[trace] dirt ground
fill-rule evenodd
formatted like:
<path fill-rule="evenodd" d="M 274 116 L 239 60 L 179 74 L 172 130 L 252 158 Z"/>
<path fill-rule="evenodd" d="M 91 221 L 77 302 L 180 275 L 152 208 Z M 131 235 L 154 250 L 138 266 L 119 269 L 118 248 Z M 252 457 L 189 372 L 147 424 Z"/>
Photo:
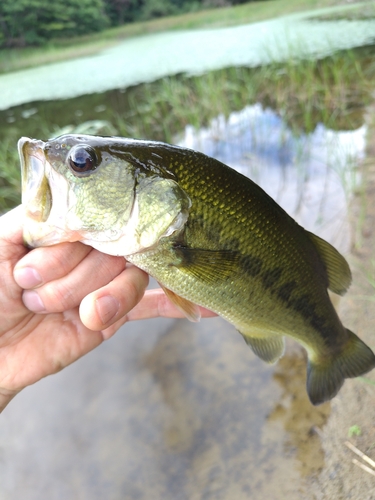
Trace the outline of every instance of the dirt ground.
<path fill-rule="evenodd" d="M 325 464 L 319 475 L 312 480 L 310 485 L 311 499 L 318 500 L 375 500 L 375 476 L 359 467 L 352 461 L 355 459 L 371 468 L 368 464 L 347 447 L 345 443 L 349 441 L 370 458 L 375 461 L 375 386 L 358 379 L 347 381 L 337 397 L 331 402 L 331 414 L 320 435 L 325 456 Z M 351 253 L 348 257 L 353 273 L 353 283 L 347 295 L 340 301 L 340 316 L 344 324 L 355 332 L 373 349 L 375 348 L 375 290 L 371 283 L 375 284 L 375 103 L 368 111 L 367 120 L 369 127 L 367 158 L 361 167 L 363 172 L 363 187 L 361 192 L 356 193 L 351 209 L 353 216 L 353 241 Z M 375 384 L 375 369 L 365 377 Z"/>

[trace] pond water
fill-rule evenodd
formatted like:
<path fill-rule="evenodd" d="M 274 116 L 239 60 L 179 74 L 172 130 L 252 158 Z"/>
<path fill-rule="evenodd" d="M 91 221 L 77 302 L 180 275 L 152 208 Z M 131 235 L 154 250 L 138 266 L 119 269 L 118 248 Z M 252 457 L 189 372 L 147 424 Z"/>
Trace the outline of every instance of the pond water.
<path fill-rule="evenodd" d="M 375 38 L 375 19 L 367 19 L 355 21 L 317 21 L 316 16 L 342 11 L 344 7 L 339 7 L 306 12 L 246 25 L 226 28 L 169 32 L 128 39 L 109 49 L 100 52 L 96 55 L 48 65 L 7 74 L 0 75 L 0 109 L 4 109 L 27 102 L 55 99 L 64 99 L 86 94 L 134 85 L 141 82 L 151 81 L 167 75 L 182 73 L 194 74 L 230 66 L 257 66 L 275 61 L 305 57 L 324 57 L 338 50 L 361 46 L 372 42 Z M 361 3 L 346 8 L 361 7 Z"/>
<path fill-rule="evenodd" d="M 256 182 L 304 227 L 329 241 L 344 253 L 349 250 L 350 234 L 347 217 L 349 197 L 359 182 L 358 173 L 356 167 L 365 156 L 366 137 L 367 129 L 366 125 L 351 131 L 334 131 L 326 129 L 323 125 L 318 125 L 312 133 L 295 135 L 285 124 L 279 114 L 270 109 L 263 109 L 260 104 L 245 107 L 242 111 L 234 112 L 226 120 L 223 115 L 215 118 L 207 128 L 197 130 L 188 125 L 182 137 L 176 139 L 179 145 L 199 150 L 229 165 Z"/>

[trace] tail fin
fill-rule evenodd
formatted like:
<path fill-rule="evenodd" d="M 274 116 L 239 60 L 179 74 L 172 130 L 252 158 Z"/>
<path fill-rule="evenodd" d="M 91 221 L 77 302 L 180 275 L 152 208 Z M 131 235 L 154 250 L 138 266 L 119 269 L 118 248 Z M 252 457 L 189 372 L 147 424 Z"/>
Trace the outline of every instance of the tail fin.
<path fill-rule="evenodd" d="M 375 367 L 375 355 L 368 346 L 364 343 L 350 330 L 346 330 L 349 336 L 348 341 L 342 352 L 334 356 L 323 363 L 313 362 L 309 361 L 307 372 L 307 390 L 310 400 L 313 405 L 318 405 L 333 398 L 338 392 L 344 382 L 345 378 L 350 378 L 359 376 L 371 370 Z"/>

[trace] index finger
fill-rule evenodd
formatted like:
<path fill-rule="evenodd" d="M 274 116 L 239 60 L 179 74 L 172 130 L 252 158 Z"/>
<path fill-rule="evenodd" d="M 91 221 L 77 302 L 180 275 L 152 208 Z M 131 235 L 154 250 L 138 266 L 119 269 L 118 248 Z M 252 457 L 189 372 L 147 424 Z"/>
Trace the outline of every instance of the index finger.
<path fill-rule="evenodd" d="M 23 246 L 23 237 L 22 230 L 23 232 L 24 210 L 21 204 L 0 217 L 0 239 L 8 244 L 13 245 Z M 1 241 L 1 247 L 4 247 L 3 241 Z"/>
<path fill-rule="evenodd" d="M 117 330 L 127 322 L 145 319 L 150 319 L 159 317 L 176 318 L 185 318 L 184 314 L 171 302 L 169 300 L 162 289 L 158 289 L 146 290 L 141 300 L 130 311 L 125 314 L 118 320 L 110 326 L 103 330 L 103 337 L 106 339 L 110 338 Z M 202 318 L 216 317 L 217 314 L 202 307 L 199 307 Z"/>
<path fill-rule="evenodd" d="M 149 319 L 158 317 L 179 318 L 184 318 L 185 316 L 167 297 L 162 289 L 145 290 L 146 291 L 142 299 L 127 315 L 127 320 L 130 321 L 144 319 Z M 199 307 L 202 318 L 215 317 L 217 314 L 203 307 Z"/>

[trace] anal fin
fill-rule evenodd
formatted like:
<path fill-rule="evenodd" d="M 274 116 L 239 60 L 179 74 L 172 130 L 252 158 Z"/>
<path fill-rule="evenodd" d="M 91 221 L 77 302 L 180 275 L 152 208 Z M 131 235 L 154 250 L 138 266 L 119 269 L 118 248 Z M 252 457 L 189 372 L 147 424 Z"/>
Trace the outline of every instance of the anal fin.
<path fill-rule="evenodd" d="M 272 364 L 278 361 L 278 360 L 284 353 L 285 348 L 285 344 L 284 337 L 280 335 L 276 334 L 267 334 L 261 337 L 254 337 L 240 332 L 244 338 L 245 341 L 259 358 L 268 363 Z"/>
<path fill-rule="evenodd" d="M 201 317 L 200 310 L 198 306 L 190 301 L 181 297 L 159 283 L 164 292 L 170 301 L 184 314 L 186 318 L 193 322 L 199 322 Z"/>

